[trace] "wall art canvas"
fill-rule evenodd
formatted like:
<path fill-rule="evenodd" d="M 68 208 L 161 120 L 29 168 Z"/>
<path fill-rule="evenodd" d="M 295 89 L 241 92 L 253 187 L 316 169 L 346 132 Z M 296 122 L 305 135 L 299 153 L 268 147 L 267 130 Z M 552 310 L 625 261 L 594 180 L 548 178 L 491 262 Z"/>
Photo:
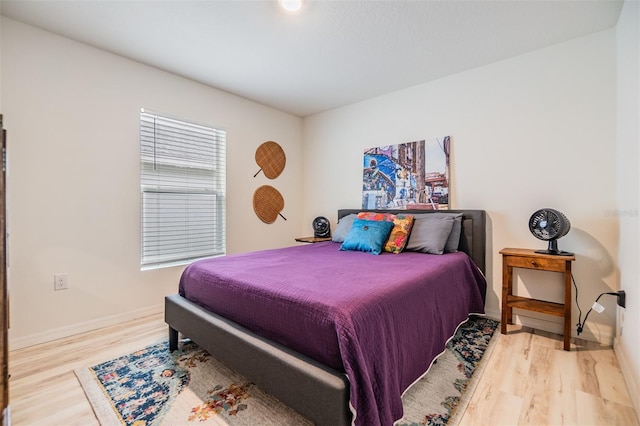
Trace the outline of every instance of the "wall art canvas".
<path fill-rule="evenodd" d="M 450 136 L 446 136 L 393 145 L 388 145 L 364 150 L 362 209 L 403 209 L 407 208 L 431 210 L 449 209 L 449 189 L 450 147 L 451 143 Z"/>

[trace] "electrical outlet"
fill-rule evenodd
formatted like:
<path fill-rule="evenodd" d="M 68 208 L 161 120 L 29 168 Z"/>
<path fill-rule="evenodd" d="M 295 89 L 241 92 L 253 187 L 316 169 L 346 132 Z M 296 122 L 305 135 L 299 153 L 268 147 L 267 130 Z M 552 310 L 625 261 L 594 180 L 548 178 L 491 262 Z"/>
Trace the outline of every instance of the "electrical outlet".
<path fill-rule="evenodd" d="M 69 289 L 68 282 L 68 274 L 55 274 L 54 277 L 54 290 L 58 291 L 59 290 Z"/>

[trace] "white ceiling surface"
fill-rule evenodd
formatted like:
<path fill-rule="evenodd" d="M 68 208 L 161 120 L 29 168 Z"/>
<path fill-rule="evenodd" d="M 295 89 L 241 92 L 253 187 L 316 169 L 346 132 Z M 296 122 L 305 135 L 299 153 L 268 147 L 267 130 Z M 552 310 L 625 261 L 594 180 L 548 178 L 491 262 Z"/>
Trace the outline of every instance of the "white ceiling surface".
<path fill-rule="evenodd" d="M 2 15 L 183 76 L 301 117 L 349 104 L 453 74 L 616 26 L 623 0 L 504 0 L 340 1 L 306 0 L 297 14 L 282 11 L 275 0 L 251 1 L 193 0 L 167 1 L 67 0 L 63 1 L 1 0 Z"/>

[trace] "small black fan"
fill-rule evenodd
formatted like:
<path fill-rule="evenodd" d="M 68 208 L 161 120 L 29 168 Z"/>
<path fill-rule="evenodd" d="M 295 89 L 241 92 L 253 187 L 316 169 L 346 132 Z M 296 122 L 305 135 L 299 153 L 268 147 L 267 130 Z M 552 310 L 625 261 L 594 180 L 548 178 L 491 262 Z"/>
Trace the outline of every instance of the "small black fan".
<path fill-rule="evenodd" d="M 331 237 L 330 224 L 327 218 L 321 216 L 314 219 L 312 224 L 314 232 L 314 237 L 319 238 L 327 238 Z"/>
<path fill-rule="evenodd" d="M 573 253 L 562 251 L 558 249 L 557 240 L 567 234 L 571 227 L 569 219 L 562 213 L 554 209 L 544 208 L 533 213 L 529 220 L 529 228 L 532 234 L 537 238 L 544 241 L 548 241 L 548 250 L 536 250 L 537 253 L 556 255 L 573 255 Z"/>

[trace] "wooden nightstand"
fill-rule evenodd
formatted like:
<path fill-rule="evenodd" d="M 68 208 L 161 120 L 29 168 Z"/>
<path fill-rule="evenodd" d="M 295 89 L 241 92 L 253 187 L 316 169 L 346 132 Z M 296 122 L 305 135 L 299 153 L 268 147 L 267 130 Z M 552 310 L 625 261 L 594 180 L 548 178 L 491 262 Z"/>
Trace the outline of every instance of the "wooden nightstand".
<path fill-rule="evenodd" d="M 512 313 L 513 307 L 557 316 L 564 317 L 564 350 L 570 351 L 572 294 L 571 285 L 572 281 L 571 274 L 572 263 L 575 259 L 575 255 L 553 255 L 537 253 L 530 249 L 506 248 L 498 252 L 502 254 L 503 262 L 502 302 L 501 333 L 506 335 L 507 325 L 513 323 Z M 513 267 L 564 273 L 564 303 L 557 303 L 513 295 Z"/>
<path fill-rule="evenodd" d="M 295 241 L 300 242 L 310 243 L 314 243 L 326 241 L 331 241 L 332 237 L 298 237 L 300 238 L 295 238 Z"/>

